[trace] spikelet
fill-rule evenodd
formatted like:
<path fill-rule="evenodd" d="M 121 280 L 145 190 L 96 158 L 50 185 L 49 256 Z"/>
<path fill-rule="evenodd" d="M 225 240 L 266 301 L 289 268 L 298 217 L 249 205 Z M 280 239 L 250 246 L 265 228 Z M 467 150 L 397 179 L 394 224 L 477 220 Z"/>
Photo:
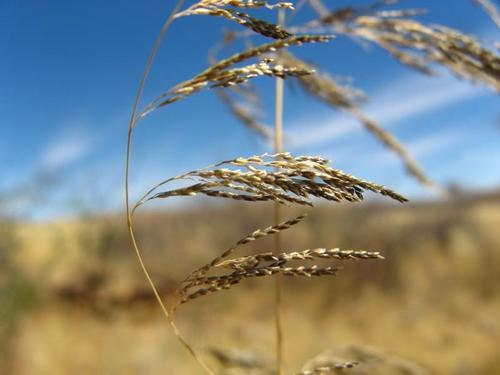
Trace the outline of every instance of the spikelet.
<path fill-rule="evenodd" d="M 235 54 L 214 64 L 198 75 L 189 81 L 194 84 L 206 80 L 215 75 L 219 72 L 248 59 L 261 56 L 265 54 L 293 46 L 300 46 L 307 43 L 316 43 L 327 42 L 333 39 L 333 36 L 329 35 L 300 35 L 298 36 L 293 36 L 283 40 L 279 40 L 248 49 L 240 53 Z M 184 83 L 179 86 L 186 85 Z"/>
<path fill-rule="evenodd" d="M 148 201 L 155 199 L 162 199 L 177 196 L 194 196 L 199 194 L 236 200 L 255 201 L 273 201 L 282 204 L 295 204 L 312 206 L 312 197 L 338 202 L 342 201 L 355 202 L 361 201 L 365 191 L 371 191 L 391 198 L 400 202 L 407 202 L 406 198 L 381 185 L 364 180 L 330 167 L 327 160 L 319 157 L 303 156 L 295 157 L 288 153 L 280 153 L 272 155 L 267 154 L 224 161 L 213 166 L 193 171 L 165 180 L 146 193 L 136 204 L 136 208 Z M 190 186 L 156 192 L 160 187 L 175 180 L 187 180 L 193 182 Z M 244 168 L 240 169 L 221 168 L 222 166 Z"/>
<path fill-rule="evenodd" d="M 325 42 L 331 40 L 332 36 L 316 35 L 303 35 L 301 36 L 296 36 L 255 47 L 234 55 L 215 64 L 193 78 L 189 80 L 177 85 L 165 93 L 161 95 L 141 111 L 138 116 L 140 118 L 144 117 L 155 110 L 159 108 L 177 101 L 193 94 L 207 87 L 213 88 L 234 86 L 239 84 L 244 83 L 253 78 L 265 75 L 275 77 L 286 78 L 292 76 L 299 76 L 314 73 L 312 71 L 277 63 L 273 58 L 265 58 L 256 64 L 251 64 L 241 68 L 228 69 L 234 65 L 249 59 L 262 56 L 267 53 L 292 46 L 299 46 L 305 43 Z"/>
<path fill-rule="evenodd" d="M 213 267 L 217 265 L 224 259 L 231 255 L 237 248 L 261 238 L 279 233 L 288 229 L 304 220 L 307 215 L 306 214 L 302 214 L 293 219 L 262 229 L 257 229 L 238 241 L 236 244 L 224 252 L 219 256 L 215 258 L 209 263 L 201 268 L 193 272 L 186 278 L 185 282 L 201 277 L 209 270 Z"/>
<path fill-rule="evenodd" d="M 255 86 L 249 83 L 230 87 L 229 90 L 217 90 L 217 95 L 223 104 L 227 107 L 231 114 L 249 130 L 261 138 L 267 143 L 271 144 L 273 137 L 273 132 L 271 126 L 263 123 L 259 120 L 260 114 L 262 107 L 259 95 L 257 95 Z M 217 60 L 217 54 L 226 47 L 233 42 L 236 36 L 233 32 L 225 32 L 222 40 L 213 47 L 209 53 L 209 60 L 210 64 L 216 64 Z"/>
<path fill-rule="evenodd" d="M 319 19 L 313 20 L 307 23 L 305 27 L 308 29 L 315 28 L 325 25 L 343 27 L 347 23 L 354 20 L 355 18 L 366 15 L 374 15 L 385 18 L 396 18 L 416 16 L 427 13 L 426 9 L 415 8 L 392 10 L 378 10 L 388 5 L 395 5 L 399 0 L 380 0 L 368 5 L 355 7 L 351 6 L 330 10 L 325 6 L 321 0 L 308 0 L 311 6 L 319 16 Z"/>
<path fill-rule="evenodd" d="M 229 160 L 165 180 L 148 191 L 134 206 L 134 211 L 147 201 L 175 196 L 193 196 L 199 194 L 216 197 L 252 201 L 273 201 L 282 204 L 292 203 L 302 205 L 312 205 L 311 198 L 315 197 L 335 201 L 345 201 L 355 202 L 363 199 L 363 193 L 367 190 L 389 197 L 400 202 L 405 202 L 406 198 L 383 186 L 363 180 L 330 167 L 328 160 L 317 156 L 303 156 L 295 157 L 288 153 L 277 153 Z M 292 277 L 304 276 L 308 277 L 334 275 L 339 271 L 336 266 L 303 265 L 290 265 L 289 262 L 305 262 L 316 259 L 344 260 L 355 259 L 383 259 L 379 252 L 372 252 L 321 248 L 292 252 L 283 252 L 279 254 L 264 253 L 225 261 L 238 247 L 262 237 L 286 230 L 303 220 L 305 216 L 301 215 L 293 219 L 267 228 L 254 231 L 208 263 L 187 276 L 177 290 L 177 302 L 181 304 L 209 294 L 228 289 L 245 279 L 279 274 Z M 181 180 L 191 181 L 190 186 L 156 192 L 163 186 L 171 182 Z M 206 276 L 212 269 L 223 270 L 228 269 L 230 274 Z"/>
<path fill-rule="evenodd" d="M 377 43 L 402 62 L 417 68 L 427 69 L 426 62 L 436 62 L 446 67 L 457 76 L 482 83 L 500 92 L 500 57 L 494 52 L 483 47 L 472 37 L 452 29 L 441 26 L 426 26 L 416 21 L 408 19 L 386 19 L 370 16 L 363 16 L 355 20 L 352 33 Z"/>
<path fill-rule="evenodd" d="M 219 291 L 229 289 L 243 280 L 249 278 L 271 276 L 278 274 L 285 276 L 294 277 L 304 276 L 309 277 L 317 277 L 330 275 L 334 275 L 338 272 L 338 268 L 334 267 L 319 267 L 315 265 L 310 267 L 301 266 L 295 267 L 273 266 L 268 266 L 255 268 L 251 268 L 234 272 L 228 275 L 208 277 L 194 280 L 189 286 L 184 287 L 179 291 L 182 298 L 180 302 L 182 304 L 194 299 Z M 192 287 L 202 286 L 194 292 L 191 292 Z"/>
<path fill-rule="evenodd" d="M 306 370 L 298 373 L 295 375 L 324 375 L 329 374 L 340 373 L 341 371 L 340 370 L 350 369 L 353 368 L 359 364 L 356 362 L 345 362 L 343 363 L 337 363 L 330 365 L 321 366 L 310 370 Z"/>
<path fill-rule="evenodd" d="M 377 44 L 388 51 L 391 55 L 401 62 L 425 74 L 432 74 L 431 63 L 437 63 L 444 66 L 459 78 L 463 78 L 489 86 L 498 92 L 500 91 L 500 57 L 497 53 L 482 46 L 477 40 L 470 36 L 453 29 L 438 25 L 425 25 L 408 17 L 419 14 L 419 10 L 398 10 L 377 12 L 376 10 L 389 2 L 378 2 L 371 6 L 363 8 L 344 8 L 330 12 L 325 12 L 325 8 L 320 0 L 313 0 L 320 18 L 307 24 L 303 29 L 308 29 L 320 27 L 327 27 L 336 32 L 359 37 Z M 321 4 L 322 8 L 317 5 Z"/>
<path fill-rule="evenodd" d="M 268 262 L 272 265 L 281 265 L 294 260 L 313 260 L 316 258 L 342 260 L 357 260 L 380 259 L 384 259 L 382 255 L 378 252 L 359 251 L 349 250 L 341 250 L 337 248 L 333 249 L 317 248 L 319 249 L 309 249 L 297 252 L 282 253 L 277 255 L 270 253 L 264 253 L 242 257 L 235 259 L 229 260 L 216 264 L 215 267 L 223 267 L 236 270 L 240 270 L 257 267 L 263 262 Z"/>
<path fill-rule="evenodd" d="M 265 7 L 269 9 L 280 8 L 293 9 L 293 5 L 288 2 L 281 2 L 274 5 L 270 5 L 265 2 L 260 1 L 214 0 L 203 0 L 176 15 L 176 18 L 197 15 L 207 15 L 224 18 L 228 20 L 233 21 L 255 32 L 264 36 L 276 39 L 285 39 L 293 35 L 283 29 L 282 26 L 270 23 L 253 17 L 246 13 L 233 9 L 229 9 L 223 8 L 229 6 L 243 8 L 256 8 Z"/>
<path fill-rule="evenodd" d="M 294 219 L 262 230 L 256 230 L 241 240 L 235 245 L 216 258 L 188 276 L 181 284 L 177 291 L 178 303 L 183 304 L 195 299 L 220 291 L 229 289 L 238 284 L 245 279 L 251 278 L 272 276 L 278 274 L 290 277 L 316 277 L 336 275 L 339 270 L 337 266 L 321 266 L 317 264 L 308 265 L 304 262 L 316 260 L 335 260 L 339 261 L 354 260 L 377 260 L 384 259 L 379 252 L 319 248 L 293 252 L 284 252 L 276 255 L 270 252 L 262 253 L 223 261 L 240 246 L 268 235 L 281 232 L 300 222 L 305 217 L 302 215 Z M 207 276 L 208 271 L 213 270 L 227 270 L 231 273 Z M 301 265 L 290 265 L 292 261 Z"/>
<path fill-rule="evenodd" d="M 278 274 L 290 277 L 316 277 L 336 275 L 339 270 L 337 266 L 321 266 L 317 264 L 310 265 L 305 262 L 317 260 L 333 260 L 337 261 L 358 260 L 379 260 L 385 258 L 378 252 L 318 248 L 292 252 L 284 252 L 277 254 L 267 252 L 226 260 L 239 247 L 269 235 L 276 234 L 286 230 L 299 223 L 304 219 L 306 215 L 301 215 L 295 218 L 267 228 L 255 230 L 240 240 L 234 245 L 205 265 L 192 273 L 184 279 L 177 290 L 177 306 L 198 298 L 220 291 L 229 289 L 246 279 L 251 278 L 272 276 Z M 217 271 L 216 275 L 206 275 L 211 271 Z M 222 275 L 220 271 L 230 272 Z"/>
<path fill-rule="evenodd" d="M 401 357 L 369 347 L 354 345 L 348 345 L 346 346 L 338 346 L 328 349 L 308 360 L 302 367 L 303 372 L 296 375 L 307 374 L 318 374 L 318 372 L 306 372 L 310 369 L 323 369 L 332 368 L 328 371 L 322 373 L 325 374 L 349 374 L 348 367 L 345 370 L 341 369 L 335 369 L 335 365 L 352 363 L 356 366 L 351 373 L 356 374 L 388 374 L 427 375 L 433 373 L 429 368 L 425 368 L 418 364 L 406 358 Z"/>
<path fill-rule="evenodd" d="M 275 4 L 270 4 L 264 1 L 248 0 L 202 0 L 194 5 L 190 8 L 202 8 L 210 6 L 224 7 L 229 6 L 241 8 L 257 9 L 258 8 L 276 9 L 277 8 L 294 10 L 293 3 L 289 2 L 279 2 Z"/>

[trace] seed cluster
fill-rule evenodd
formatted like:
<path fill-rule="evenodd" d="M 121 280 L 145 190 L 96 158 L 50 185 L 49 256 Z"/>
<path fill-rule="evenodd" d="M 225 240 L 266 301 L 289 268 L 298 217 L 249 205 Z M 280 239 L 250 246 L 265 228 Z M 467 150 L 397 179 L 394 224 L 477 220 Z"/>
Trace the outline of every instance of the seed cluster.
<path fill-rule="evenodd" d="M 255 32 L 269 38 L 278 39 L 285 39 L 293 35 L 285 30 L 279 25 L 273 24 L 253 17 L 246 13 L 231 9 L 224 9 L 212 6 L 210 7 L 194 9 L 183 15 L 209 15 L 217 17 L 221 17 L 239 24 L 250 29 Z"/>
<path fill-rule="evenodd" d="M 177 85 L 165 93 L 161 95 L 146 107 L 138 116 L 143 117 L 155 110 L 191 95 L 207 87 L 213 88 L 234 86 L 248 81 L 253 78 L 265 75 L 273 77 L 287 78 L 292 76 L 297 77 L 313 73 L 313 70 L 277 63 L 274 58 L 267 57 L 262 59 L 259 63 L 251 64 L 241 68 L 230 68 L 234 65 L 252 58 L 256 58 L 268 53 L 292 46 L 299 46 L 305 43 L 327 42 L 333 38 L 331 36 L 317 35 L 301 35 L 279 40 L 246 50 L 221 61 L 213 65 L 193 78 L 189 80 Z"/>
<path fill-rule="evenodd" d="M 216 266 L 224 259 L 231 255 L 237 248 L 241 246 L 249 243 L 261 238 L 271 235 L 279 233 L 288 229 L 304 220 L 307 215 L 306 214 L 302 214 L 293 219 L 262 229 L 257 229 L 238 241 L 236 244 L 211 261 L 211 262 L 199 269 L 191 273 L 185 281 L 186 281 L 202 277 L 204 275 L 212 268 Z"/>
<path fill-rule="evenodd" d="M 335 275 L 339 269 L 335 267 L 319 267 L 315 265 L 310 267 L 301 266 L 295 267 L 273 266 L 253 268 L 234 272 L 228 275 L 220 276 L 214 276 L 197 279 L 190 283 L 189 286 L 183 287 L 180 291 L 182 298 L 180 302 L 182 304 L 194 299 L 219 291 L 229 289 L 243 280 L 249 278 L 271 276 L 277 274 L 294 277 L 303 276 L 311 277 L 318 276 Z M 200 286 L 202 287 L 193 292 L 190 291 L 194 288 Z"/>
<path fill-rule="evenodd" d="M 210 167 L 190 172 L 170 179 L 159 185 L 158 187 L 175 180 L 195 181 L 190 186 L 163 191 L 156 193 L 150 192 L 137 204 L 140 205 L 149 200 L 179 196 L 194 196 L 200 194 L 208 196 L 255 202 L 260 201 L 273 201 L 284 205 L 295 204 L 312 206 L 312 197 L 338 202 L 344 201 L 355 202 L 362 201 L 364 192 L 371 191 L 391 198 L 400 202 L 407 202 L 406 198 L 383 186 L 361 179 L 329 166 L 329 161 L 320 157 L 303 156 L 295 157 L 288 153 L 280 153 L 272 155 L 267 154 L 245 158 L 239 158 L 222 162 Z M 220 168 L 223 166 L 244 168 L 240 169 Z"/>
<path fill-rule="evenodd" d="M 337 372 L 337 370 L 350 369 L 358 365 L 358 363 L 356 362 L 347 362 L 343 363 L 338 363 L 330 365 L 317 367 L 317 368 L 310 370 L 303 371 L 297 374 L 298 375 L 319 375 Z"/>
<path fill-rule="evenodd" d="M 197 298 L 223 290 L 227 290 L 244 280 L 250 278 L 272 276 L 276 274 L 292 277 L 315 277 L 336 275 L 339 270 L 337 266 L 321 266 L 317 264 L 310 265 L 305 263 L 316 260 L 334 260 L 338 261 L 355 260 L 377 260 L 384 259 L 379 252 L 359 251 L 321 248 L 275 254 L 267 252 L 226 260 L 239 247 L 267 236 L 282 232 L 301 222 L 307 216 L 303 214 L 295 218 L 263 229 L 258 229 L 250 233 L 224 252 L 202 267 L 194 271 L 182 281 L 176 292 L 178 296 L 177 303 L 173 308 Z M 220 273 L 226 269 L 228 273 Z M 215 271 L 215 275 L 208 274 Z"/>
<path fill-rule="evenodd" d="M 431 63 L 439 63 L 447 68 L 458 77 L 468 79 L 489 86 L 498 92 L 500 88 L 500 58 L 498 53 L 483 46 L 473 37 L 453 29 L 438 25 L 425 25 L 409 17 L 422 13 L 420 9 L 377 11 L 380 7 L 390 2 L 384 1 L 376 3 L 372 6 L 358 8 L 348 7 L 329 12 L 320 0 L 313 0 L 319 6 L 315 7 L 320 17 L 301 28 L 303 30 L 326 27 L 333 31 L 361 38 L 377 44 L 386 50 L 400 62 L 426 74 L 432 74 Z M 497 8 L 485 7 L 494 20 L 498 14 Z M 482 2 L 483 7 L 488 4 Z"/>
<path fill-rule="evenodd" d="M 294 277 L 303 276 L 308 277 L 334 275 L 338 272 L 339 268 L 332 266 L 323 267 L 315 264 L 311 266 L 302 265 L 298 266 L 290 266 L 288 262 L 301 262 L 310 261 L 318 258 L 343 261 L 350 260 L 384 259 L 379 252 L 374 252 L 319 248 L 295 252 L 282 253 L 275 255 L 270 252 L 257 254 L 224 261 L 220 261 L 231 254 L 237 247 L 249 242 L 270 234 L 274 234 L 286 229 L 302 220 L 303 215 L 293 220 L 264 230 L 257 230 L 247 237 L 241 240 L 234 246 L 205 266 L 191 274 L 183 283 L 177 292 L 181 297 L 180 303 L 184 303 L 202 296 L 222 290 L 226 290 L 248 278 L 270 276 L 277 274 Z M 232 272 L 224 275 L 206 276 L 207 272 L 213 268 L 228 269 Z"/>
<path fill-rule="evenodd" d="M 172 97 L 162 100 L 159 104 L 160 107 L 174 102 L 184 98 L 208 86 L 211 88 L 221 88 L 234 86 L 240 84 L 245 83 L 251 79 L 261 76 L 279 77 L 284 79 L 290 77 L 298 77 L 314 73 L 314 70 L 308 70 L 282 64 L 278 64 L 273 58 L 265 58 L 258 63 L 249 65 L 239 68 L 225 70 L 218 72 L 205 81 L 201 81 L 193 84 L 185 85 L 176 88 L 171 91 Z"/>
<path fill-rule="evenodd" d="M 314 260 L 315 258 L 345 260 L 355 260 L 378 259 L 384 259 L 379 252 L 357 251 L 351 250 L 329 249 L 319 248 L 317 249 L 309 249 L 298 252 L 292 252 L 275 255 L 272 253 L 262 253 L 225 261 L 215 265 L 217 267 L 221 267 L 230 268 L 236 270 L 241 270 L 258 267 L 264 262 L 268 262 L 272 266 L 282 265 L 293 260 L 298 260 L 302 261 L 307 260 Z"/>
<path fill-rule="evenodd" d="M 386 19 L 370 16 L 365 16 L 356 19 L 352 34 L 361 36 L 380 45 L 402 62 L 421 70 L 429 71 L 428 62 L 437 62 L 445 66 L 458 76 L 472 80 L 478 81 L 490 86 L 500 92 L 500 57 L 496 54 L 483 47 L 472 37 L 442 26 L 426 26 L 416 21 L 408 19 Z"/>
<path fill-rule="evenodd" d="M 294 9 L 292 3 L 288 2 L 281 2 L 271 5 L 263 1 L 250 1 L 228 0 L 202 0 L 176 15 L 176 18 L 187 16 L 200 15 L 207 15 L 224 18 L 228 20 L 233 21 L 263 36 L 278 39 L 285 39 L 293 35 L 282 28 L 282 26 L 270 23 L 260 19 L 253 17 L 248 14 L 231 8 L 227 9 L 225 7 L 231 7 L 252 9 L 264 7 L 270 9 L 280 8 L 283 9 Z"/>
<path fill-rule="evenodd" d="M 314 67 L 292 57 L 285 59 L 282 50 L 292 46 L 329 41 L 333 37 L 326 35 L 294 35 L 280 26 L 254 17 L 241 10 L 261 8 L 293 8 L 290 2 L 279 2 L 273 5 L 257 0 L 200 0 L 179 13 L 180 1 L 165 24 L 153 47 L 136 96 L 133 113 L 128 132 L 126 177 L 127 221 L 133 244 L 143 271 L 159 303 L 175 334 L 192 355 L 208 373 L 214 374 L 181 335 L 171 315 L 179 305 L 209 294 L 228 289 L 246 279 L 279 275 L 290 277 L 319 277 L 336 275 L 340 268 L 333 264 L 320 264 L 326 262 L 340 262 L 350 260 L 372 260 L 385 259 L 377 252 L 320 248 L 295 251 L 284 251 L 278 247 L 274 252 L 266 252 L 228 259 L 239 247 L 264 237 L 284 231 L 301 222 L 305 215 L 262 229 L 255 230 L 204 265 L 189 274 L 179 285 L 176 291 L 177 298 L 171 308 L 166 307 L 144 263 L 134 235 L 132 220 L 135 210 L 147 201 L 178 196 L 194 196 L 200 194 L 213 197 L 254 202 L 269 201 L 287 205 L 295 204 L 312 206 L 314 198 L 337 202 L 360 202 L 366 191 L 371 191 L 404 203 L 406 198 L 381 185 L 361 179 L 331 167 L 328 160 L 315 156 L 293 156 L 288 153 L 267 154 L 229 160 L 165 180 L 152 188 L 131 208 L 128 200 L 130 147 L 132 143 L 132 132 L 137 122 L 152 111 L 185 98 L 206 88 L 230 88 L 234 90 L 256 77 L 265 76 L 282 78 L 297 77 L 305 88 L 315 92 L 322 100 L 356 114 L 357 93 L 342 87 L 324 77 L 305 79 L 315 73 Z M 273 42 L 250 48 L 215 63 L 191 79 L 183 82 L 166 91 L 141 111 L 136 110 L 151 66 L 163 36 L 173 19 L 192 15 L 207 15 L 227 19 L 263 36 L 275 39 Z M 376 24 L 375 19 L 388 20 L 399 15 L 388 13 L 372 16 L 349 11 L 343 13 L 344 30 L 353 35 L 364 35 L 385 46 L 390 45 L 394 55 L 399 54 L 401 61 L 405 52 L 397 48 L 406 45 L 391 40 L 391 25 Z M 220 94 L 233 112 L 249 127 L 265 135 L 270 136 L 241 106 L 235 106 L 229 97 Z M 355 367 L 355 362 L 329 363 L 303 372 L 300 375 L 320 374 Z M 366 126 L 387 143 L 392 143 L 376 125 L 365 120 Z M 164 186 L 173 181 L 185 182 L 187 186 L 163 190 Z M 322 10 L 321 0 L 310 0 L 311 4 Z M 337 23 L 323 17 L 320 24 Z M 371 30 L 374 36 L 363 30 Z M 258 60 L 252 63 L 248 59 Z"/>
<path fill-rule="evenodd" d="M 338 202 L 343 201 L 356 202 L 363 199 L 363 194 L 366 190 L 378 193 L 404 203 L 406 198 L 385 187 L 353 176 L 329 166 L 329 161 L 319 156 L 293 156 L 289 153 L 276 153 L 229 160 L 165 180 L 146 193 L 136 205 L 134 210 L 147 201 L 175 196 L 193 196 L 199 194 L 216 197 L 252 201 L 272 201 L 282 204 L 312 205 L 311 197 L 321 198 Z M 334 275 L 340 270 L 335 266 L 327 266 L 300 264 L 316 260 L 335 260 L 339 261 L 352 260 L 384 259 L 379 253 L 375 252 L 320 248 L 278 253 L 267 252 L 226 260 L 239 247 L 263 237 L 282 232 L 304 220 L 305 214 L 295 218 L 267 228 L 255 230 L 218 256 L 186 277 L 177 290 L 179 304 L 222 290 L 228 289 L 246 279 L 250 278 L 270 276 L 277 274 L 293 277 L 304 276 L 308 277 Z M 172 181 L 191 181 L 189 186 L 155 192 Z M 214 270 L 220 273 L 215 275 L 207 275 Z M 230 273 L 220 274 L 224 269 Z"/>
<path fill-rule="evenodd" d="M 264 7 L 268 9 L 282 8 L 283 9 L 289 9 L 294 10 L 293 3 L 289 2 L 279 2 L 275 4 L 270 4 L 264 1 L 250 0 L 202 0 L 188 9 L 204 8 L 213 6 L 222 7 L 230 6 L 234 7 L 255 9 Z"/>

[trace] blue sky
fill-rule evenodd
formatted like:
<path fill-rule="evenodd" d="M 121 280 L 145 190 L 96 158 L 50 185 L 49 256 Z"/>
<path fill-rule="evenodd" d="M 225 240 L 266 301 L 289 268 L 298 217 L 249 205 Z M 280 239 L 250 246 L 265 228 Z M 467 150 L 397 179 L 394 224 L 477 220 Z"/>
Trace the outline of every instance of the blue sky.
<path fill-rule="evenodd" d="M 6 192 L 28 183 L 41 173 L 51 173 L 57 176 L 44 200 L 36 205 L 17 204 L 9 209 L 15 214 L 41 218 L 77 213 L 87 209 L 120 209 L 123 199 L 123 158 L 127 123 L 135 89 L 150 47 L 172 4 L 167 0 L 131 1 L 73 1 L 1 0 L 0 5 L 0 109 L 2 113 L 0 131 L 0 192 Z M 500 135 L 498 98 L 491 90 L 456 79 L 439 69 L 439 77 L 426 78 L 402 66 L 380 49 L 341 36 L 327 45 L 304 46 L 294 51 L 336 76 L 352 77 L 352 85 L 363 88 L 371 99 L 362 109 L 400 138 L 408 147 L 433 179 L 441 183 L 456 182 L 473 189 L 489 189 L 500 185 Z M 231 117 L 212 92 L 206 91 L 153 114 L 137 127 L 131 190 L 137 195 L 162 178 L 224 159 L 268 151 L 269 146 L 259 141 Z M 285 127 L 289 137 L 287 149 L 297 154 L 320 154 L 331 158 L 335 166 L 357 175 L 391 186 L 414 199 L 430 195 L 405 174 L 400 162 L 363 131 L 362 127 L 350 118 L 307 97 L 294 87 L 287 86 L 285 101 Z M 206 17 L 179 19 L 169 31 L 157 59 L 145 92 L 144 104 L 173 85 L 194 75 L 206 67 L 208 49 L 217 42 L 224 30 L 239 28 L 227 21 Z M 453 1 L 407 0 L 403 6 L 429 8 L 429 14 L 419 18 L 426 22 L 438 22 L 477 35 L 483 43 L 491 45 L 500 38 L 500 33 L 483 12 L 468 0 Z M 267 122 L 272 122 L 273 81 L 262 77 L 258 82 Z M 306 10 L 294 17 L 294 23 L 306 20 L 312 14 Z M 335 1 L 335 6 L 367 4 L 359 1 Z M 276 16 L 272 11 L 262 10 L 269 20 Z"/>

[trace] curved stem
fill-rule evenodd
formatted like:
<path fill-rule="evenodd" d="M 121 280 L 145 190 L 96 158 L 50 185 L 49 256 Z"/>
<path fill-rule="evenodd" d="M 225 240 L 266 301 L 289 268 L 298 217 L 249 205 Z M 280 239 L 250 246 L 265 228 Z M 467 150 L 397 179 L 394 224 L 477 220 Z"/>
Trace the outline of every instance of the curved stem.
<path fill-rule="evenodd" d="M 183 345 L 208 374 L 215 375 L 199 357 L 191 346 L 187 342 L 181 334 L 172 317 L 164 303 L 154 282 L 151 277 L 142 257 L 135 235 L 133 227 L 132 212 L 130 208 L 129 187 L 129 178 L 132 140 L 133 130 L 137 122 L 137 108 L 145 86 L 146 81 L 161 43 L 166 32 L 170 26 L 176 14 L 183 5 L 184 0 L 178 0 L 178 2 L 165 22 L 151 50 L 140 81 L 135 97 L 132 111 L 128 128 L 127 139 L 125 169 L 125 201 L 127 222 L 127 226 L 133 247 L 142 270 L 161 308 L 164 315 L 171 326 L 175 335 Z"/>

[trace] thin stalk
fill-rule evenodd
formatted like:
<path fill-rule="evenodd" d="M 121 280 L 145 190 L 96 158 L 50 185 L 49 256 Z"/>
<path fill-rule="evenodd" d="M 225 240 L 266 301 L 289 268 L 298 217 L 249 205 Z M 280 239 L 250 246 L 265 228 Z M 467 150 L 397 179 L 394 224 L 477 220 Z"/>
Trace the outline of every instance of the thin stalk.
<path fill-rule="evenodd" d="M 164 315 L 172 328 L 176 337 L 206 372 L 211 375 L 216 375 L 201 359 L 183 337 L 164 303 L 154 282 L 146 266 L 144 261 L 136 239 L 133 227 L 132 212 L 130 208 L 129 187 L 130 164 L 133 130 L 137 122 L 137 109 L 141 97 L 149 74 L 155 58 L 164 36 L 171 24 L 175 15 L 183 5 L 184 0 L 179 0 L 167 19 L 154 43 L 149 55 L 137 90 L 135 96 L 131 115 L 128 128 L 125 167 L 125 201 L 127 222 L 127 226 L 131 241 L 142 271 L 146 278 Z"/>
<path fill-rule="evenodd" d="M 276 351 L 277 375 L 284 375 L 283 339 L 282 304 L 282 275 L 276 275 L 275 290 L 275 315 L 276 337 Z M 283 144 L 283 112 L 284 90 L 284 83 L 282 78 L 276 78 L 275 107 L 275 122 L 274 145 L 274 149 L 275 153 L 282 152 Z M 274 222 L 277 226 L 281 221 L 281 209 L 280 204 L 276 202 L 274 208 Z M 278 253 L 282 250 L 281 241 L 281 236 L 278 232 L 275 237 L 275 252 Z M 285 22 L 285 13 L 283 9 L 280 9 L 278 16 L 278 23 L 283 26 Z"/>

